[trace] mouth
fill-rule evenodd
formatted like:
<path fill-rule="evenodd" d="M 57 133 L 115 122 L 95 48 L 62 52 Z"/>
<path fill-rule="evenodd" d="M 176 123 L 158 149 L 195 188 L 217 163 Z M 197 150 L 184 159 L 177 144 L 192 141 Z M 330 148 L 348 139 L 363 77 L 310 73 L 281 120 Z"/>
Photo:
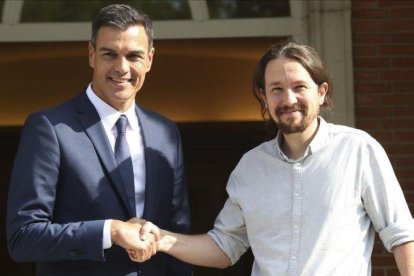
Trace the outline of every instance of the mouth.
<path fill-rule="evenodd" d="M 285 115 L 288 116 L 298 113 L 305 115 L 307 113 L 306 110 L 307 110 L 305 106 L 297 104 L 295 104 L 291 106 L 284 106 L 280 107 L 275 110 L 276 115 L 281 116 Z"/>
<path fill-rule="evenodd" d="M 119 84 L 121 84 L 128 83 L 132 81 L 132 79 L 126 78 L 120 78 L 112 77 L 108 77 L 108 79 L 112 82 Z"/>
<path fill-rule="evenodd" d="M 290 115 L 295 113 L 296 112 L 302 113 L 304 112 L 300 109 L 282 109 L 284 110 L 279 110 L 275 113 L 278 113 L 276 114 L 280 116 L 281 115 Z"/>

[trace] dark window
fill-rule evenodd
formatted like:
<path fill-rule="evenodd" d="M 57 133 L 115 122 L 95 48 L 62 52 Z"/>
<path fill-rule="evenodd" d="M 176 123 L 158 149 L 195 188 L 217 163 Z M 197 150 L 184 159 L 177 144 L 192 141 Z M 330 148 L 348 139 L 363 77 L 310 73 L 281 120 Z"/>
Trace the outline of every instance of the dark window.
<path fill-rule="evenodd" d="M 279 17 L 290 17 L 290 11 L 289 0 L 278 0 L 256 1 L 234 0 L 207 0 L 210 18 L 215 19 L 247 18 L 256 18 Z"/>
<path fill-rule="evenodd" d="M 119 3 L 123 3 L 140 8 L 151 17 L 152 20 L 158 20 L 191 19 L 191 14 L 190 9 L 186 0 L 171 0 L 167 1 L 163 0 L 139 1 L 132 1 L 96 0 L 92 1 L 78 0 L 57 0 L 53 1 L 47 0 L 33 0 L 29 1 L 24 1 L 21 17 L 21 22 L 87 22 L 91 21 L 96 13 L 103 7 L 110 4 Z"/>
<path fill-rule="evenodd" d="M 2 15 L 3 11 L 4 2 L 6 2 L 4 0 L 0 0 L 0 15 Z"/>

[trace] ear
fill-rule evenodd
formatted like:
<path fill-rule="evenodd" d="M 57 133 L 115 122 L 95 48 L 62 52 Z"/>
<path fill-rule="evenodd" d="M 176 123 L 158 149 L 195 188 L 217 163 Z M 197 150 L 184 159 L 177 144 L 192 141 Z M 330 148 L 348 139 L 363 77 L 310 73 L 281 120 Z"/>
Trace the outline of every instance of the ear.
<path fill-rule="evenodd" d="M 148 54 L 148 58 L 147 65 L 146 64 L 147 69 L 146 72 L 149 72 L 151 68 L 152 64 L 155 51 L 155 49 L 156 48 L 152 47 L 149 52 Z"/>
<path fill-rule="evenodd" d="M 88 45 L 89 57 L 89 62 L 90 68 L 91 66 L 94 70 L 95 59 L 95 55 L 96 55 L 95 49 L 91 42 L 90 41 Z"/>
<path fill-rule="evenodd" d="M 328 83 L 325 82 L 321 84 L 318 89 L 319 97 L 319 104 L 322 105 L 323 105 L 325 101 L 325 97 L 329 89 L 329 87 Z"/>

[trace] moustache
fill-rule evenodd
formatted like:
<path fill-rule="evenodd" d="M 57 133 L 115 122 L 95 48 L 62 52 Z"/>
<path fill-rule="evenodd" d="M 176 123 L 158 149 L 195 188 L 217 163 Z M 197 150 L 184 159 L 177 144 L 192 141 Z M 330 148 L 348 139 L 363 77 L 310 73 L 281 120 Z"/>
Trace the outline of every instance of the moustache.
<path fill-rule="evenodd" d="M 306 115 L 307 113 L 307 108 L 306 106 L 302 104 L 297 103 L 290 106 L 285 105 L 280 107 L 278 107 L 275 109 L 275 113 L 276 115 L 280 115 L 287 112 L 294 112 L 296 111 L 301 112 L 301 113 Z"/>

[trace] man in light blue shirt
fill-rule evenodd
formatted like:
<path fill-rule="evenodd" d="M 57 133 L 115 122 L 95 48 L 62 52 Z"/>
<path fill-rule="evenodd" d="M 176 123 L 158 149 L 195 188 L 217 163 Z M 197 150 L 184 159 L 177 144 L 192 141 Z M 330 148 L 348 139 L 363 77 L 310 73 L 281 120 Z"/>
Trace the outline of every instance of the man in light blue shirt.
<path fill-rule="evenodd" d="M 414 275 L 414 222 L 387 155 L 379 143 L 365 132 L 352 128 L 328 123 L 320 116 L 321 112 L 332 108 L 332 86 L 327 72 L 317 53 L 311 47 L 291 42 L 283 45 L 273 45 L 260 61 L 254 80 L 255 94 L 261 105 L 263 117 L 269 116 L 277 124 L 279 131 L 275 139 L 264 143 L 246 153 L 231 174 L 227 187 L 229 197 L 217 218 L 213 229 L 206 234 L 193 236 L 180 235 L 159 229 L 148 222 L 143 229 L 159 236 L 158 249 L 187 262 L 202 266 L 225 267 L 234 264 L 250 246 L 255 258 L 252 271 L 253 276 L 296 275 L 371 275 L 371 258 L 376 231 L 387 250 L 394 253 L 401 275 Z"/>

